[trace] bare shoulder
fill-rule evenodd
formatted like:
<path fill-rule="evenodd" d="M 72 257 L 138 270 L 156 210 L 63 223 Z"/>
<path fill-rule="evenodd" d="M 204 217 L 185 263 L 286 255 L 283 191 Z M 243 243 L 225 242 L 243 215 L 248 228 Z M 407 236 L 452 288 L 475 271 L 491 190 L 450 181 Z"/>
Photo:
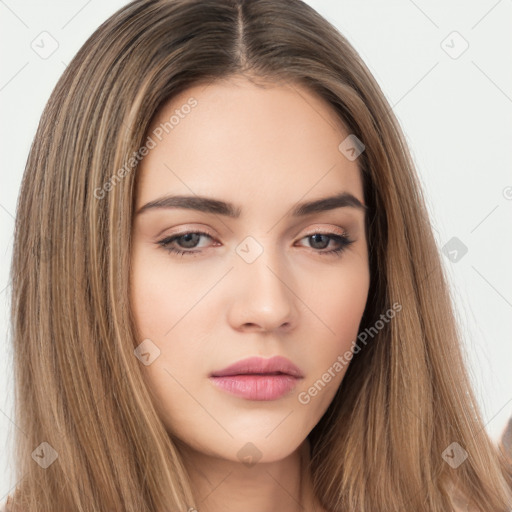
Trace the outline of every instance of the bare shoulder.
<path fill-rule="evenodd" d="M 8 495 L 1 501 L 0 502 L 0 512 L 11 512 L 12 499 L 12 495 Z"/>

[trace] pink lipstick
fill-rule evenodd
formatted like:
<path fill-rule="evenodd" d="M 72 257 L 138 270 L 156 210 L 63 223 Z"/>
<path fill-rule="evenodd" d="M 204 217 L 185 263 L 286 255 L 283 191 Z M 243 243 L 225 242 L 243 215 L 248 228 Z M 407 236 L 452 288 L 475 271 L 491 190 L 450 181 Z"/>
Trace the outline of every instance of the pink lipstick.
<path fill-rule="evenodd" d="M 301 370 L 289 360 L 281 356 L 275 356 L 268 359 L 253 357 L 241 360 L 221 370 L 213 372 L 210 376 L 210 381 L 220 389 L 234 395 L 248 400 L 267 401 L 279 399 L 290 392 L 303 377 Z"/>

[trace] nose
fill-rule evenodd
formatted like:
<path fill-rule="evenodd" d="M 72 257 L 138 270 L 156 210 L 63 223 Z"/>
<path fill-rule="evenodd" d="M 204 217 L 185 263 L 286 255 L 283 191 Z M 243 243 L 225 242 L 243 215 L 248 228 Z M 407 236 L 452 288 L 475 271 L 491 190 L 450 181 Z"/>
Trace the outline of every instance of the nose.
<path fill-rule="evenodd" d="M 232 277 L 236 283 L 235 291 L 231 298 L 231 303 L 228 315 L 228 321 L 235 330 L 242 331 L 265 332 L 288 331 L 296 327 L 298 316 L 297 303 L 298 299 L 294 291 L 293 279 L 282 263 L 267 248 L 254 262 L 248 263 L 241 259 L 236 264 Z"/>

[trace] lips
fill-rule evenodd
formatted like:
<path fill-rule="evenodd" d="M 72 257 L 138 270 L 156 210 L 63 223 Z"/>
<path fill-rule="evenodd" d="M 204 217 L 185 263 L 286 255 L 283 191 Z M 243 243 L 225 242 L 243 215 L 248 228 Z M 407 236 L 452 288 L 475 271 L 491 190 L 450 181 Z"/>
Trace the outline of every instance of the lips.
<path fill-rule="evenodd" d="M 223 369 L 210 374 L 211 377 L 220 377 L 240 375 L 278 375 L 283 374 L 299 378 L 303 377 L 301 370 L 288 359 L 281 356 L 275 356 L 268 359 L 257 357 L 252 357 L 241 360 Z"/>
<path fill-rule="evenodd" d="M 239 361 L 221 370 L 211 373 L 209 379 L 217 389 L 240 398 L 255 401 L 273 401 L 289 395 L 303 377 L 301 370 L 289 360 L 281 356 L 276 356 L 269 359 L 253 357 Z"/>

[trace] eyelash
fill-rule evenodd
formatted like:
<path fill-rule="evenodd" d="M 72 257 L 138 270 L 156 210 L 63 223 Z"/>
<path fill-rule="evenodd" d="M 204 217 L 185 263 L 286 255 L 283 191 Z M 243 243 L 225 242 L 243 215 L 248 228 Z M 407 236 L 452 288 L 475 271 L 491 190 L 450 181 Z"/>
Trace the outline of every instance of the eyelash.
<path fill-rule="evenodd" d="M 181 256 L 187 255 L 192 257 L 202 251 L 186 250 L 182 250 L 171 247 L 171 244 L 177 239 L 192 234 L 203 235 L 213 239 L 211 235 L 205 232 L 199 231 L 190 231 L 164 238 L 156 243 L 165 249 L 169 253 Z M 322 255 L 335 256 L 341 256 L 341 253 L 351 245 L 354 241 L 349 238 L 346 234 L 341 235 L 323 232 L 319 230 L 309 234 L 302 238 L 309 238 L 315 235 L 320 235 L 327 236 L 332 240 L 337 240 L 341 245 L 336 249 L 332 249 L 328 251 L 324 251 L 312 249 L 315 252 Z"/>

